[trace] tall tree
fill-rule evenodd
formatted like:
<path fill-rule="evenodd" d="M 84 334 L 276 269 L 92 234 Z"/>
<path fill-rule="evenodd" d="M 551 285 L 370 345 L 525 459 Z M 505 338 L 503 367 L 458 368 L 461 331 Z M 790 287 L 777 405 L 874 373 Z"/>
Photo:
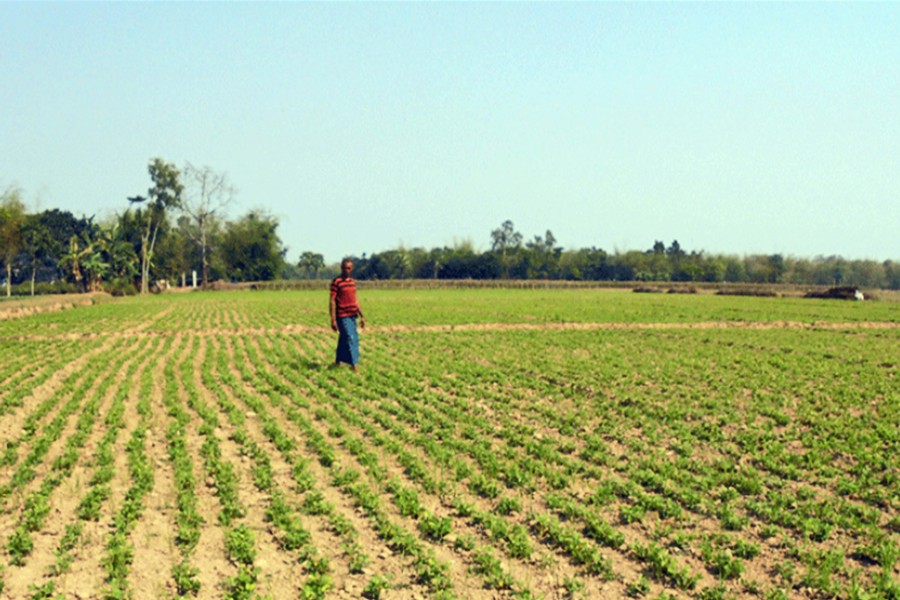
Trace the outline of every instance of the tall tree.
<path fill-rule="evenodd" d="M 80 287 L 82 291 L 86 291 L 86 286 L 84 282 L 84 271 L 83 267 L 84 263 L 92 253 L 93 250 L 90 238 L 79 235 L 72 235 L 69 241 L 69 247 L 67 252 L 61 257 L 60 264 L 64 269 L 69 271 L 72 279 L 76 285 Z"/>
<path fill-rule="evenodd" d="M 381 257 L 387 264 L 391 278 L 403 279 L 412 276 L 412 265 L 409 252 L 401 246 L 400 248 L 381 253 Z"/>
<path fill-rule="evenodd" d="M 142 215 L 143 227 L 141 234 L 141 294 L 149 293 L 149 274 L 155 246 L 161 223 L 166 219 L 168 210 L 180 206 L 183 190 L 179 171 L 173 164 L 164 162 L 161 158 L 153 158 L 150 163 L 148 169 L 153 185 L 148 191 L 147 197 L 139 196 L 127 198 L 133 204 L 141 204 L 147 202 Z"/>
<path fill-rule="evenodd" d="M 534 278 L 548 279 L 557 277 L 560 257 L 563 248 L 556 246 L 556 239 L 550 230 L 546 230 L 544 238 L 535 235 L 534 240 L 526 243 L 527 252 L 526 257 L 526 275 L 529 279 Z"/>
<path fill-rule="evenodd" d="M 510 220 L 506 220 L 501 224 L 500 228 L 496 229 L 491 232 L 492 250 L 500 255 L 500 261 L 504 278 L 508 277 L 509 271 L 509 253 L 521 247 L 522 241 L 522 234 L 515 230 L 514 223 Z"/>
<path fill-rule="evenodd" d="M 28 258 L 28 262 L 31 267 L 31 296 L 35 295 L 35 281 L 37 272 L 42 262 L 46 260 L 50 255 L 54 245 L 50 230 L 43 222 L 39 213 L 26 216 L 22 229 L 22 236 L 23 246 Z"/>
<path fill-rule="evenodd" d="M 41 226 L 49 232 L 49 247 L 46 251 L 46 265 L 55 267 L 55 277 L 61 279 L 65 278 L 65 271 L 59 263 L 68 250 L 72 235 L 84 236 L 89 234 L 96 226 L 93 222 L 93 217 L 88 218 L 83 216 L 79 218 L 74 217 L 70 212 L 57 209 L 49 209 L 35 215 Z"/>
<path fill-rule="evenodd" d="M 126 236 L 121 219 L 114 219 L 100 226 L 101 238 L 101 248 L 105 259 L 109 266 L 109 273 L 112 279 L 120 286 L 126 284 L 133 285 L 135 276 L 137 272 L 138 258 L 133 246 Z"/>
<path fill-rule="evenodd" d="M 208 166 L 200 167 L 187 163 L 184 170 L 185 193 L 181 208 L 195 223 L 196 238 L 192 240 L 197 244 L 201 259 L 201 286 L 207 287 L 209 280 L 209 272 L 210 254 L 213 249 L 211 237 L 215 219 L 234 199 L 235 189 L 229 182 L 226 174 L 216 172 Z"/>
<path fill-rule="evenodd" d="M 300 256 L 298 263 L 298 267 L 306 273 L 307 279 L 313 279 L 317 277 L 318 273 L 324 266 L 324 258 L 322 254 L 311 252 L 313 251 L 304 251 Z"/>
<path fill-rule="evenodd" d="M 16 187 L 9 187 L 0 198 L 0 258 L 6 266 L 6 289 L 7 297 L 11 296 L 11 289 L 13 266 L 23 246 L 23 240 L 22 229 L 26 219 L 25 205 L 21 198 L 21 190 Z"/>
<path fill-rule="evenodd" d="M 222 241 L 222 253 L 227 272 L 234 281 L 263 281 L 275 279 L 280 276 L 283 268 L 285 251 L 277 234 L 278 222 L 276 218 L 259 211 L 252 211 L 239 220 L 227 224 Z"/>

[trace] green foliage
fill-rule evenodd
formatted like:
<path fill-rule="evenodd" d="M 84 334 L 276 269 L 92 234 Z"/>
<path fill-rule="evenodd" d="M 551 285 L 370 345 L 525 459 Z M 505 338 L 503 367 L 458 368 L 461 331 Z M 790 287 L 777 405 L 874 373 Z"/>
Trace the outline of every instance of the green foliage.
<path fill-rule="evenodd" d="M 256 590 L 259 570 L 257 568 L 246 565 L 241 565 L 237 574 L 227 579 L 226 584 L 225 598 L 232 600 L 249 600 L 253 598 Z M 320 598 L 323 596 L 303 596 L 301 591 L 301 596 L 305 598 Z M 314 587 L 317 591 L 320 587 Z"/>
<path fill-rule="evenodd" d="M 565 591 L 565 596 L 568 598 L 574 598 L 578 595 L 584 592 L 585 587 L 583 581 L 575 577 L 567 576 L 563 582 L 563 587 Z"/>
<path fill-rule="evenodd" d="M 508 515 L 522 511 L 522 504 L 520 499 L 516 497 L 505 497 L 500 499 L 495 509 L 496 512 L 501 515 Z"/>
<path fill-rule="evenodd" d="M 104 290 L 113 296 L 117 296 L 118 297 L 135 295 L 138 291 L 132 281 L 122 278 L 111 279 L 104 287 Z"/>
<path fill-rule="evenodd" d="M 503 568 L 501 562 L 493 553 L 489 547 L 484 547 L 476 550 L 473 556 L 473 571 L 478 574 L 484 576 L 485 584 L 489 589 L 512 589 L 514 582 L 512 578 Z"/>
<path fill-rule="evenodd" d="M 243 565 L 252 565 L 256 554 L 253 532 L 246 525 L 242 524 L 231 529 L 226 535 L 225 546 L 226 544 L 226 552 L 233 562 Z"/>
<path fill-rule="evenodd" d="M 190 565 L 185 560 L 173 566 L 173 579 L 179 596 L 184 596 L 189 594 L 193 596 L 198 595 L 201 585 L 198 577 L 199 573 L 199 569 Z"/>
<path fill-rule="evenodd" d="M 648 545 L 634 544 L 632 550 L 636 557 L 647 564 L 649 572 L 655 579 L 664 583 L 671 584 L 680 589 L 687 590 L 694 589 L 700 576 L 692 573 L 689 569 L 678 566 L 677 561 L 667 552 L 662 548 L 652 542 Z"/>
<path fill-rule="evenodd" d="M 285 252 L 277 235 L 278 222 L 275 217 L 259 211 L 251 211 L 236 221 L 226 224 L 219 247 L 225 270 L 234 281 L 268 281 L 280 277 L 285 264 L 284 256 Z"/>
<path fill-rule="evenodd" d="M 629 597 L 638 598 L 644 596 L 650 592 L 650 583 L 641 575 L 637 580 L 626 585 L 626 593 Z"/>
<path fill-rule="evenodd" d="M 448 517 L 441 518 L 431 514 L 426 513 L 419 521 L 419 529 L 423 536 L 430 539 L 438 541 L 442 540 L 452 532 L 452 518 Z"/>
<path fill-rule="evenodd" d="M 21 566 L 25 564 L 26 557 L 30 554 L 33 548 L 33 541 L 29 532 L 25 528 L 20 526 L 14 532 L 9 538 L 6 547 L 9 553 L 10 559 L 10 563 L 17 566 Z"/>
<path fill-rule="evenodd" d="M 368 582 L 363 591 L 363 597 L 369 600 L 380 600 L 383 591 L 388 590 L 392 587 L 388 578 L 380 575 L 374 575 Z"/>
<path fill-rule="evenodd" d="M 29 584 L 29 591 L 31 595 L 29 596 L 30 600 L 34 600 L 51 599 L 55 597 L 55 581 L 48 581 L 42 585 L 34 584 Z"/>

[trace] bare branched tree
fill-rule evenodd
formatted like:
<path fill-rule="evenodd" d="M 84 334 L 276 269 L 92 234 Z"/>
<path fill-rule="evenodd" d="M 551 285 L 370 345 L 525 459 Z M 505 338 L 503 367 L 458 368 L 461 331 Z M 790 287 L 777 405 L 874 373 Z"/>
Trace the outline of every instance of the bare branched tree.
<path fill-rule="evenodd" d="M 200 250 L 202 270 L 201 281 L 203 287 L 208 286 L 210 256 L 214 249 L 210 234 L 216 218 L 234 199 L 236 192 L 225 173 L 218 173 L 208 166 L 196 167 L 188 162 L 183 171 L 183 178 L 186 188 L 185 196 L 181 207 L 182 211 L 190 217 L 196 227 L 194 241 Z"/>

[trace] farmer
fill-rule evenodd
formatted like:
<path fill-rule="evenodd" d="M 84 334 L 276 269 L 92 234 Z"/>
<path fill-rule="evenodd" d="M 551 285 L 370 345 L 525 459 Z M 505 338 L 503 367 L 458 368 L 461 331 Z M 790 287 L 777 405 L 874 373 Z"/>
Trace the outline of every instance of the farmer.
<path fill-rule="evenodd" d="M 357 316 L 361 327 L 365 328 L 365 319 L 359 305 L 356 294 L 356 284 L 354 279 L 350 277 L 354 266 L 350 259 L 344 258 L 341 263 L 341 274 L 332 281 L 330 291 L 330 300 L 329 304 L 332 330 L 339 332 L 335 361 L 331 368 L 338 367 L 342 362 L 349 364 L 352 370 L 356 371 L 359 358 L 359 338 L 356 324 Z"/>

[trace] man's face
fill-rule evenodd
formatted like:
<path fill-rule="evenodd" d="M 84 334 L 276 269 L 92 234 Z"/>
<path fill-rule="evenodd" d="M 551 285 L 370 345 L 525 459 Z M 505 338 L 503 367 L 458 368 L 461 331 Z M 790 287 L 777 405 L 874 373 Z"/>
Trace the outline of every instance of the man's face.
<path fill-rule="evenodd" d="M 341 268 L 341 273 L 344 278 L 349 277 L 352 272 L 353 268 L 353 264 L 350 260 L 342 263 Z"/>

